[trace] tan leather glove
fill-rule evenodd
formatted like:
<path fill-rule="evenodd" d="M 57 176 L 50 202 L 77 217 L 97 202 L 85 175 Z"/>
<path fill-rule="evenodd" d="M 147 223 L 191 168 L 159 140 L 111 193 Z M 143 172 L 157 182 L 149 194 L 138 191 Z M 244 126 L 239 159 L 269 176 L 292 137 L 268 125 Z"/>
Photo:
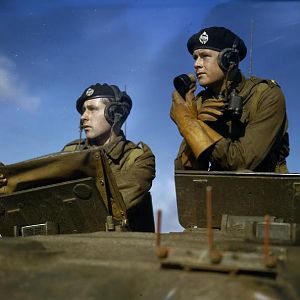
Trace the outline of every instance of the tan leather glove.
<path fill-rule="evenodd" d="M 225 105 L 223 101 L 218 99 L 208 99 L 204 101 L 201 106 L 199 110 L 198 108 L 198 119 L 204 122 L 207 121 L 215 121 L 222 115 L 223 115 L 222 109 L 224 106 Z"/>
<path fill-rule="evenodd" d="M 7 178 L 4 177 L 4 173 L 3 175 L 0 170 L 0 189 L 3 185 L 4 187 L 7 183 Z M 0 166 L 4 166 L 5 165 L 1 162 L 0 161 Z"/>
<path fill-rule="evenodd" d="M 195 88 L 192 88 L 186 95 L 186 101 L 181 97 L 179 93 L 175 90 L 172 95 L 172 104 L 170 114 L 171 118 L 176 124 L 181 134 L 185 139 L 187 143 L 191 148 L 196 158 L 198 158 L 201 153 L 223 137 L 220 135 L 203 122 L 197 119 L 197 115 L 196 104 L 194 100 L 194 93 Z"/>
<path fill-rule="evenodd" d="M 3 174 L 0 174 L 0 188 L 6 185 L 7 185 L 7 179 L 6 177 L 5 179 Z"/>

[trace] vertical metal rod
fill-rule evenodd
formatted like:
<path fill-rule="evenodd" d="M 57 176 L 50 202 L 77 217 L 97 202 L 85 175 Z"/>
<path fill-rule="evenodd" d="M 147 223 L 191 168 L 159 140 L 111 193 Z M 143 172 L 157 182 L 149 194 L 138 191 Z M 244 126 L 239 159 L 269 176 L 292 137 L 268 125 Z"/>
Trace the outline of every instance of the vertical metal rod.
<path fill-rule="evenodd" d="M 267 261 L 269 257 L 269 248 L 270 230 L 270 217 L 269 215 L 265 215 L 264 220 L 264 256 Z"/>
<path fill-rule="evenodd" d="M 156 247 L 160 247 L 160 241 L 161 225 L 161 218 L 162 212 L 159 208 L 157 212 L 156 227 Z"/>
<path fill-rule="evenodd" d="M 166 258 L 169 254 L 169 248 L 165 247 L 161 247 L 161 220 L 162 212 L 160 209 L 157 211 L 156 228 L 156 240 L 155 245 L 156 243 L 155 252 L 158 258 Z"/>
<path fill-rule="evenodd" d="M 208 248 L 208 252 L 211 263 L 216 264 L 220 263 L 222 259 L 222 253 L 219 251 L 214 249 L 213 240 L 212 221 L 212 186 L 207 186 L 206 189 L 206 197 L 207 217 L 207 236 Z"/>
<path fill-rule="evenodd" d="M 13 226 L 14 237 L 18 237 L 19 235 L 18 226 Z"/>
<path fill-rule="evenodd" d="M 208 248 L 209 252 L 211 252 L 213 247 L 213 242 L 212 223 L 212 188 L 211 186 L 207 186 L 206 189 L 206 197 L 207 215 L 207 234 Z"/>

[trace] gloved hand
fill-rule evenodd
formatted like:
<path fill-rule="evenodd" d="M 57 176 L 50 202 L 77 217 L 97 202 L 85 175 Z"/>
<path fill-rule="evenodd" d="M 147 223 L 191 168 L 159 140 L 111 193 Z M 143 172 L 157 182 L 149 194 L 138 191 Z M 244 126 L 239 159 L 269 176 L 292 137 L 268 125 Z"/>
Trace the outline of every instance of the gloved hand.
<path fill-rule="evenodd" d="M 5 178 L 3 174 L 0 174 L 0 188 L 3 186 L 7 185 L 7 178 Z"/>
<path fill-rule="evenodd" d="M 223 112 L 221 111 L 224 106 L 225 105 L 223 101 L 218 99 L 206 99 L 202 104 L 202 105 L 198 111 L 198 120 L 200 120 L 204 122 L 207 121 L 215 121 L 217 120 L 219 116 L 223 115 Z"/>
<path fill-rule="evenodd" d="M 220 135 L 200 120 L 197 119 L 197 110 L 193 92 L 194 92 L 195 88 L 192 88 L 186 95 L 186 102 L 177 91 L 173 91 L 172 98 L 173 99 L 171 108 L 170 115 L 172 119 L 176 124 L 181 134 L 185 139 L 187 143 L 191 148 L 197 159 L 202 152 L 222 138 L 222 136 Z"/>
<path fill-rule="evenodd" d="M 197 108 L 195 100 L 194 92 L 196 89 L 196 79 L 194 75 L 190 74 L 188 75 L 191 81 L 191 83 L 189 87 L 189 91 L 185 94 L 185 99 L 175 90 L 172 95 L 172 99 L 173 99 L 170 115 L 173 121 L 179 126 L 178 124 L 182 119 L 189 118 L 197 118 Z"/>
<path fill-rule="evenodd" d="M 183 99 L 179 93 L 175 90 L 174 91 L 172 95 L 172 104 L 170 114 L 172 120 L 176 123 L 179 128 L 179 131 L 182 126 L 182 123 L 186 121 L 188 119 L 192 119 L 196 120 L 197 118 L 197 110 L 196 103 L 194 99 L 194 95 L 193 92 L 195 91 L 196 87 L 195 85 L 186 95 L 186 100 Z"/>
<path fill-rule="evenodd" d="M 3 185 L 4 187 L 7 183 L 7 177 L 6 179 L 2 173 L 0 173 L 0 189 Z M 1 162 L 0 161 L 0 166 L 4 166 L 5 165 Z"/>

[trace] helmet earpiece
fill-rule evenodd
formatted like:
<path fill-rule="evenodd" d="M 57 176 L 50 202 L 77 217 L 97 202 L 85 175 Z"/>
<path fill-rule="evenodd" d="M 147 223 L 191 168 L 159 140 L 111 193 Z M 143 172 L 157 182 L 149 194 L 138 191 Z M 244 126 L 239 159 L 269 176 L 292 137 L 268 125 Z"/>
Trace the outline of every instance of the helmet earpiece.
<path fill-rule="evenodd" d="M 122 92 L 114 86 L 112 85 L 109 87 L 111 87 L 113 91 L 115 96 L 113 100 L 109 103 L 107 104 L 105 108 L 104 115 L 107 121 L 112 125 L 119 123 L 123 123 L 129 114 L 131 107 L 130 102 L 131 104 L 131 100 L 129 96 L 124 92 Z"/>
<path fill-rule="evenodd" d="M 230 69 L 228 68 L 238 68 L 239 62 L 240 61 L 239 56 L 239 52 L 237 48 L 238 39 L 235 39 L 232 48 L 226 48 L 221 51 L 218 56 L 218 63 L 221 69 L 225 72 L 226 72 Z"/>

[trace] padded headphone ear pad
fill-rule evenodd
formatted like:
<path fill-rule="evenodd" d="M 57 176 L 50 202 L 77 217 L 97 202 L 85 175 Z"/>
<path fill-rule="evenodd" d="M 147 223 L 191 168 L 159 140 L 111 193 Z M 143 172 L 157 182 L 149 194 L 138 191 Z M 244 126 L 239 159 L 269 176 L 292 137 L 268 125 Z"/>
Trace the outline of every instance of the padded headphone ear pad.
<path fill-rule="evenodd" d="M 108 104 L 107 104 L 104 111 L 104 115 L 109 124 L 113 125 L 116 121 L 119 121 L 123 119 L 126 114 L 125 108 L 121 103 L 117 103 L 113 102 Z"/>
<path fill-rule="evenodd" d="M 221 69 L 226 72 L 229 68 L 231 64 L 234 64 L 235 67 L 238 67 L 239 61 L 239 54 L 238 50 L 231 48 L 225 48 L 219 53 L 218 58 L 218 63 Z"/>

